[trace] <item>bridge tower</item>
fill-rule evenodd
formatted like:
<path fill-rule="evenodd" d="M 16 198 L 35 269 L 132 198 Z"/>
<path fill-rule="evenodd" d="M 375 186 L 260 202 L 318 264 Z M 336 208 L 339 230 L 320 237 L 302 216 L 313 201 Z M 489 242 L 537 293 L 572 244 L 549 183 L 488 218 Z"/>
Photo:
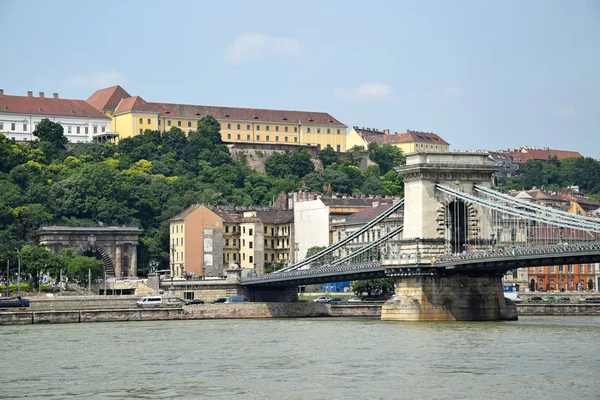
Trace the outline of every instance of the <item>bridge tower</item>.
<path fill-rule="evenodd" d="M 436 183 L 450 186 L 472 194 L 474 185 L 490 187 L 497 167 L 489 163 L 487 153 L 454 152 L 450 153 L 430 152 L 407 153 L 405 165 L 396 170 L 404 179 L 405 186 L 404 229 L 403 238 L 400 243 L 401 253 L 414 256 L 408 258 L 410 264 L 414 263 L 416 267 L 431 267 L 437 256 L 450 252 L 459 253 L 465 250 L 469 239 L 490 237 L 491 225 L 484 215 L 476 215 L 477 210 L 465 202 L 447 197 L 436 190 Z M 450 271 L 426 276 L 404 276 L 397 279 L 395 296 L 382 307 L 382 320 L 428 321 L 517 319 L 514 304 L 506 304 L 503 293 L 501 275 L 488 274 L 454 275 Z M 391 268 L 399 260 L 390 260 L 382 262 Z"/>

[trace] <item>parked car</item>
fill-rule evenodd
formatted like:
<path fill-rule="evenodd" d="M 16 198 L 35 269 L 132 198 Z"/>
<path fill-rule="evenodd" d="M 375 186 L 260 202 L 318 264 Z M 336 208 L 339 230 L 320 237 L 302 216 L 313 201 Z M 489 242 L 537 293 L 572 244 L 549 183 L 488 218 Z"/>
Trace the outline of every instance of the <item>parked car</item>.
<path fill-rule="evenodd" d="M 588 298 L 583 298 L 579 299 L 579 302 L 588 303 L 600 303 L 600 297 L 586 297 Z"/>
<path fill-rule="evenodd" d="M 228 299 L 224 297 L 219 297 L 221 298 L 215 298 L 212 302 L 212 304 L 225 303 L 226 303 Z"/>
<path fill-rule="evenodd" d="M 518 293 L 514 292 L 504 292 L 504 297 L 507 299 L 511 300 L 516 303 L 520 303 L 522 302 L 522 298 L 520 297 Z"/>
<path fill-rule="evenodd" d="M 571 298 L 569 297 L 559 297 L 557 300 L 558 303 L 569 303 L 571 302 Z"/>
<path fill-rule="evenodd" d="M 555 303 L 557 301 L 556 297 L 552 296 L 546 296 L 548 297 L 544 297 L 543 300 L 544 303 Z"/>
<path fill-rule="evenodd" d="M 171 306 L 180 306 L 184 303 L 183 302 L 180 298 L 167 298 L 166 301 L 166 305 Z"/>
<path fill-rule="evenodd" d="M 327 296 L 320 296 L 312 301 L 312 302 L 317 303 L 330 303 L 331 299 Z"/>
<path fill-rule="evenodd" d="M 192 300 L 186 301 L 185 304 L 187 305 L 204 304 L 204 301 L 201 299 L 194 299 Z"/>
<path fill-rule="evenodd" d="M 242 296 L 229 296 L 229 297 L 226 302 L 229 303 L 237 303 L 248 302 L 248 300 L 246 297 Z"/>
<path fill-rule="evenodd" d="M 136 303 L 138 307 L 158 307 L 162 305 L 163 301 L 162 297 L 160 296 L 145 296 L 140 299 Z"/>
<path fill-rule="evenodd" d="M 349 299 L 348 302 L 362 302 L 362 299 L 357 297 L 356 297 Z"/>
<path fill-rule="evenodd" d="M 528 303 L 539 303 L 543 302 L 543 300 L 541 296 L 533 296 L 528 299 Z"/>
<path fill-rule="evenodd" d="M 336 303 L 338 304 L 346 301 L 346 299 L 342 298 L 331 298 L 329 302 L 330 303 Z"/>

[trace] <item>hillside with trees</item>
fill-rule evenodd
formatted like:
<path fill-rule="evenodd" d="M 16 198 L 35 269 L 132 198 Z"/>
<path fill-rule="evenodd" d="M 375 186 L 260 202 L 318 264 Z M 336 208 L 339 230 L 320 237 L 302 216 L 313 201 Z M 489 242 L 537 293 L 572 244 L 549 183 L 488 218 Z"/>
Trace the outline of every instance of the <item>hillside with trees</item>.
<path fill-rule="evenodd" d="M 320 158 L 326 168 L 316 171 L 307 151 L 300 147 L 298 151 L 273 154 L 266 162 L 266 174 L 251 170 L 244 163 L 233 161 L 226 145 L 222 143 L 219 124 L 213 117 L 203 117 L 195 130 L 187 134 L 175 127 L 166 132 L 148 130 L 141 135 L 121 140 L 116 144 L 77 143 L 68 146 L 60 125 L 47 120 L 39 124 L 36 133 L 37 141 L 27 143 L 10 140 L 0 132 L 0 262 L 16 263 L 16 248 L 22 249 L 24 274 L 34 276 L 44 264 L 54 277 L 60 268 L 81 276 L 81 269 L 98 271 L 96 266 L 72 253 L 56 256 L 31 249 L 36 243 L 36 229 L 43 225 L 60 224 L 77 226 L 104 225 L 135 225 L 144 229 L 138 250 L 139 274 L 146 274 L 150 260 L 157 260 L 165 269 L 169 262 L 167 220 L 194 203 L 239 205 L 269 205 L 279 193 L 298 190 L 303 180 L 308 190 L 321 192 L 324 184 L 330 184 L 334 193 L 357 194 L 402 195 L 404 185 L 392 168 L 405 162 L 404 156 L 396 147 L 375 145 L 341 155 L 328 148 L 321 151 Z M 362 169 L 358 167 L 356 152 L 363 151 L 377 164 Z"/>

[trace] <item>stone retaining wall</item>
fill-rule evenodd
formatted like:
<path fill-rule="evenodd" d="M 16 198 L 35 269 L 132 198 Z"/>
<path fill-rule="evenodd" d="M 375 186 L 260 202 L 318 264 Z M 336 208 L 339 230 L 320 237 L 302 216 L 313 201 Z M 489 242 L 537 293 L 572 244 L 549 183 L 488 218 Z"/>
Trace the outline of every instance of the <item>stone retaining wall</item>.
<path fill-rule="evenodd" d="M 529 304 L 525 303 L 517 304 L 517 311 L 519 315 L 593 315 L 600 316 L 600 304 L 539 304 L 533 303 Z"/>

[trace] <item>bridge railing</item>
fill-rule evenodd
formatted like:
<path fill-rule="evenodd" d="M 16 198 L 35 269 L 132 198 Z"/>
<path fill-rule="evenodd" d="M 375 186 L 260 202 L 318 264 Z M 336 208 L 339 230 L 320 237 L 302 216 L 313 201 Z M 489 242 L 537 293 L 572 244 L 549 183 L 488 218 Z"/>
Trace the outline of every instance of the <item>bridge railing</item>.
<path fill-rule="evenodd" d="M 571 244 L 564 244 L 545 246 L 540 246 L 520 247 L 478 251 L 466 253 L 455 254 L 451 254 L 439 256 L 435 259 L 435 264 L 454 262 L 469 260 L 507 257 L 514 256 L 537 255 L 563 253 L 592 251 L 595 250 L 600 250 L 600 241 Z"/>
<path fill-rule="evenodd" d="M 261 275 L 253 277 L 246 277 L 242 279 L 242 282 L 251 282 L 271 280 L 275 280 L 283 278 L 298 277 L 310 275 L 344 272 L 376 268 L 382 267 L 380 263 L 376 261 L 372 261 L 368 262 L 363 262 L 354 264 L 350 264 L 334 266 L 327 266 L 316 269 L 292 270 L 294 271 L 281 272 Z"/>

